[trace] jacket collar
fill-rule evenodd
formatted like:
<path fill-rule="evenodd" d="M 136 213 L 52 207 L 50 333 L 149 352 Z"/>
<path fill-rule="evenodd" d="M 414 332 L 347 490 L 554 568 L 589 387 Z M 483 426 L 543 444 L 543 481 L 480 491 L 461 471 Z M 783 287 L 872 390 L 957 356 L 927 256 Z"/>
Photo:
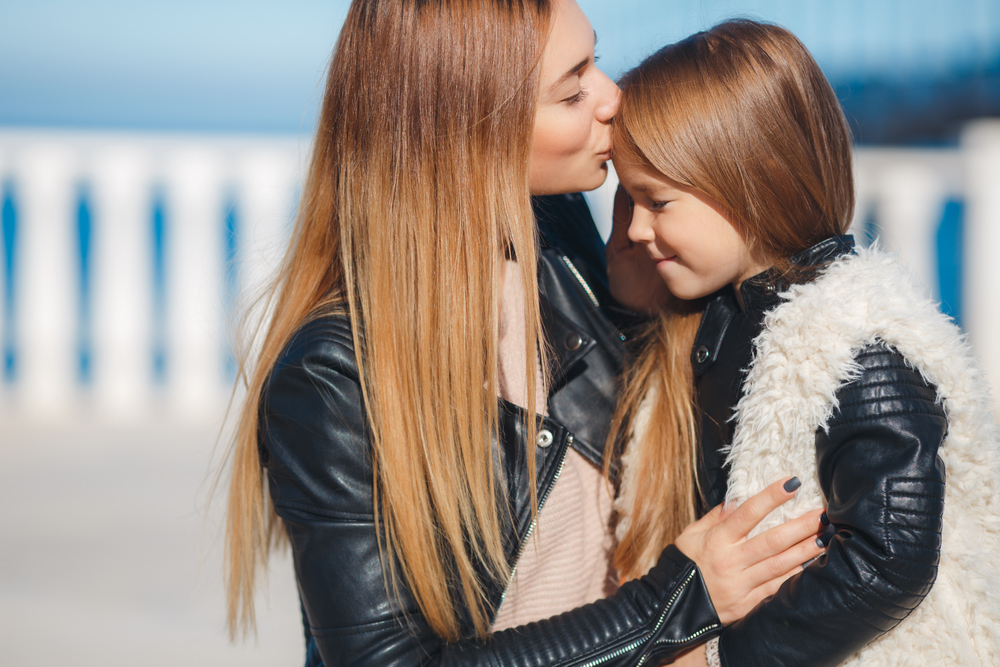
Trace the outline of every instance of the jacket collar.
<path fill-rule="evenodd" d="M 539 271 L 540 311 L 544 333 L 549 349 L 549 417 L 565 426 L 574 436 L 573 448 L 596 465 L 602 465 L 604 447 L 615 403 L 618 377 L 624 364 L 625 348 L 619 332 L 606 317 L 595 294 L 584 277 L 582 269 L 568 256 L 551 248 L 540 251 Z"/>
<path fill-rule="evenodd" d="M 728 285 L 710 296 L 691 353 L 691 361 L 697 378 L 712 366 L 717 359 L 728 327 L 741 310 L 732 287 Z M 789 282 L 772 269 L 763 272 L 744 281 L 740 290 L 744 305 L 743 313 L 758 326 L 762 321 L 765 313 L 782 302 L 781 294 L 789 287 Z M 855 245 L 853 237 L 849 235 L 838 235 L 827 239 L 790 258 L 792 265 L 804 268 L 819 268 L 848 253 L 853 253 Z"/>
<path fill-rule="evenodd" d="M 541 295 L 539 300 L 540 312 L 544 335 L 549 345 L 550 359 L 550 393 L 562 385 L 568 371 L 597 345 L 595 339 L 558 310 L 545 296 Z"/>

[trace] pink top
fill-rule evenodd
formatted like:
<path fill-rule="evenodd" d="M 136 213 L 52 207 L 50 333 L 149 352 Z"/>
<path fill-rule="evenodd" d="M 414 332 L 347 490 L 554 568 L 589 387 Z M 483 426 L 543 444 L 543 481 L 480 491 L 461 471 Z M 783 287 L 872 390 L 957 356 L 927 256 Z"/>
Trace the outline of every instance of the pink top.
<path fill-rule="evenodd" d="M 525 544 L 493 629 L 497 631 L 550 617 L 610 595 L 617 588 L 617 576 L 610 562 L 615 544 L 610 525 L 613 502 L 601 471 L 570 447 L 567 453 L 564 467 L 538 517 L 536 527 Z"/>
<path fill-rule="evenodd" d="M 611 524 L 613 501 L 610 490 L 599 469 L 573 449 L 568 448 L 562 471 L 538 515 L 536 524 L 523 547 L 511 582 L 493 627 L 496 631 L 543 619 L 607 596 L 617 588 L 617 576 L 610 562 L 615 544 Z M 516 404 L 525 405 L 527 392 L 524 374 L 524 346 L 523 295 L 514 262 L 507 262 L 500 315 L 500 396 Z M 545 401 L 539 382 L 536 403 L 544 409 Z"/>

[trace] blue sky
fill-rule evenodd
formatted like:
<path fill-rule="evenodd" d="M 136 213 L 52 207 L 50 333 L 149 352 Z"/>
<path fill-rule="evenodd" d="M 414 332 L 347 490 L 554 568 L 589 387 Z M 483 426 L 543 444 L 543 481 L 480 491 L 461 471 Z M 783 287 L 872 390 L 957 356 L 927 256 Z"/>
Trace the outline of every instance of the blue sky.
<path fill-rule="evenodd" d="M 310 129 L 322 83 L 323 72 L 348 4 L 345 0 L 287 0 L 280 3 L 255 0 L 129 0 L 0 0 L 0 124 L 283 132 Z M 950 68 L 983 65 L 1000 55 L 1000 0 L 579 0 L 599 34 L 602 65 L 613 77 L 657 47 L 732 16 L 749 16 L 779 23 L 798 33 L 833 79 L 874 73 L 888 77 L 914 74 L 946 75 Z"/>

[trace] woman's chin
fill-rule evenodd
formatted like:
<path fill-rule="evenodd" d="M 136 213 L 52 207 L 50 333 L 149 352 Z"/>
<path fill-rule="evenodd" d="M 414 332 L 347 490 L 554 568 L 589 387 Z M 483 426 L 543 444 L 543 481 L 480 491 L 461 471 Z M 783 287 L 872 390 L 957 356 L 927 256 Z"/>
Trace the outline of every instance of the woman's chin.
<path fill-rule="evenodd" d="M 595 190 L 604 184 L 608 175 L 608 166 L 606 161 L 599 165 L 597 169 L 585 179 L 581 179 L 581 183 L 580 187 L 575 188 L 571 191 L 578 191 L 583 192 Z"/>
<path fill-rule="evenodd" d="M 565 169 L 560 171 L 553 169 L 553 173 L 534 174 L 530 186 L 531 195 L 550 195 L 592 191 L 602 186 L 606 181 L 608 174 L 608 162 L 604 162 L 594 163 L 586 169 Z"/>
<path fill-rule="evenodd" d="M 577 180 L 577 186 L 570 189 L 571 192 L 585 192 L 595 190 L 603 185 L 607 179 L 608 173 L 608 167 L 606 162 L 600 163 L 591 171 Z"/>

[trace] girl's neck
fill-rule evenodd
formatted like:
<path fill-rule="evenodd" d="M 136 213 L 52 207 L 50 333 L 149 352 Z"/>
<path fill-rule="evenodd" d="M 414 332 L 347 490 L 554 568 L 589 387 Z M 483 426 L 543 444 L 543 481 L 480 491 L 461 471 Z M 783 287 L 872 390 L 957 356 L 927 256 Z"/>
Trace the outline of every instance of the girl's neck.
<path fill-rule="evenodd" d="M 746 281 L 764 272 L 770 268 L 770 264 L 761 262 L 757 263 L 755 262 L 744 271 L 743 275 L 731 283 L 735 294 L 736 300 L 741 310 L 745 312 L 746 308 L 741 288 Z"/>

